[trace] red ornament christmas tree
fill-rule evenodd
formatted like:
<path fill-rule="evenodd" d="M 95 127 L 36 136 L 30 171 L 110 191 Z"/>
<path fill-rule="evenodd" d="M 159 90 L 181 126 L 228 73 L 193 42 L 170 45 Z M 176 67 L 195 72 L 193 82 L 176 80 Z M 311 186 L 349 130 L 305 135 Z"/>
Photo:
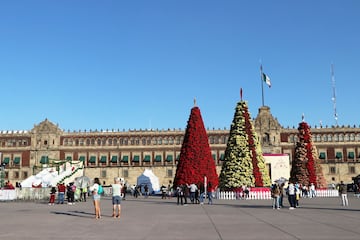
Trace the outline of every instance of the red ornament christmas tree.
<path fill-rule="evenodd" d="M 290 175 L 290 181 L 297 182 L 300 184 L 308 186 L 309 184 L 314 183 L 316 186 L 321 188 L 326 186 L 326 183 L 319 160 L 317 156 L 317 152 L 315 146 L 312 144 L 311 133 L 310 129 L 307 123 L 303 121 L 299 124 L 298 131 L 299 131 L 298 136 L 299 140 L 296 145 L 295 150 L 295 155 L 292 163 L 292 167 Z"/>
<path fill-rule="evenodd" d="M 215 162 L 212 156 L 209 144 L 208 137 L 201 115 L 200 109 L 196 106 L 191 109 L 191 113 L 188 122 L 180 154 L 179 163 L 178 161 L 174 182 L 174 186 L 178 186 L 182 184 L 189 184 L 194 183 L 196 184 L 203 183 L 206 176 L 208 184 L 209 182 L 214 187 L 218 186 L 218 176 L 216 170 Z"/>

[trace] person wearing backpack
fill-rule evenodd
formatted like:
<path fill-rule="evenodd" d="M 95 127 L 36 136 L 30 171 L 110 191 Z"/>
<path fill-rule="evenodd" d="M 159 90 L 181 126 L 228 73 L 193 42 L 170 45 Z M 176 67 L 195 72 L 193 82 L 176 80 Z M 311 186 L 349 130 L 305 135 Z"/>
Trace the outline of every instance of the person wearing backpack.
<path fill-rule="evenodd" d="M 93 200 L 95 212 L 95 217 L 96 219 L 100 219 L 101 217 L 100 200 L 102 191 L 102 187 L 100 183 L 99 178 L 94 178 L 94 183 L 90 188 L 90 190 L 92 193 Z"/>
<path fill-rule="evenodd" d="M 278 184 L 277 183 L 273 184 L 273 185 L 271 189 L 271 195 L 273 199 L 272 208 L 275 209 L 280 209 L 280 188 Z"/>

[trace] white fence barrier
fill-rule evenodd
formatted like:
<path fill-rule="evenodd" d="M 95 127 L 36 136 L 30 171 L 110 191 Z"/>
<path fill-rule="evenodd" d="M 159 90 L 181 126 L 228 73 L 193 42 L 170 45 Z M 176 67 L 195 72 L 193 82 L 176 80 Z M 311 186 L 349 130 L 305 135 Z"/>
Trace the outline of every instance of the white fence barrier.
<path fill-rule="evenodd" d="M 268 191 L 250 191 L 248 195 L 249 196 L 245 196 L 243 192 L 223 191 L 221 191 L 217 192 L 216 197 L 218 199 L 230 200 L 243 199 L 259 200 L 264 199 L 271 199 L 271 194 L 270 190 L 266 190 Z M 316 191 L 316 197 L 338 197 L 339 195 L 338 190 L 330 189 L 319 189 L 317 190 Z"/>

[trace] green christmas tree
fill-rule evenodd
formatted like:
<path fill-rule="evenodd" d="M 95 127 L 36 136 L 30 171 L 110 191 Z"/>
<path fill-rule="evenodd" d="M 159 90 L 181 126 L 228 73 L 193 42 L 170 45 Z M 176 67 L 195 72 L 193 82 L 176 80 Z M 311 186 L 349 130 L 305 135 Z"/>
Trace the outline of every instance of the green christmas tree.
<path fill-rule="evenodd" d="M 224 161 L 220 175 L 220 187 L 223 189 L 234 189 L 239 188 L 244 185 L 260 187 L 265 186 L 271 186 L 270 178 L 265 165 L 265 161 L 262 155 L 261 147 L 256 133 L 253 126 L 246 102 L 241 100 L 237 104 L 232 124 L 231 125 L 229 137 L 225 152 Z"/>

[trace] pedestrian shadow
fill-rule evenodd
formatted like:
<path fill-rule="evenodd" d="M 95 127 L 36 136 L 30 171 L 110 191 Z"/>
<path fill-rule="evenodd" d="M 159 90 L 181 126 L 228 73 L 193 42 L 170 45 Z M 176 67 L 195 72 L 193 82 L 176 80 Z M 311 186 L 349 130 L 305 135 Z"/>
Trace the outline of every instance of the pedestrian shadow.
<path fill-rule="evenodd" d="M 347 207 L 341 207 L 337 206 L 331 207 L 325 207 L 317 206 L 311 205 L 313 206 L 305 205 L 301 205 L 301 206 L 297 208 L 301 209 L 318 210 L 336 211 L 340 211 L 359 212 L 360 210 L 360 209 L 353 208 Z M 213 205 L 219 205 L 235 208 L 254 209 L 272 209 L 272 205 L 266 205 L 256 204 L 252 205 L 234 204 L 226 204 L 218 203 Z M 282 207 L 282 209 L 287 209 L 290 207 L 288 206 L 284 206 L 286 207 Z"/>
<path fill-rule="evenodd" d="M 93 217 L 94 215 L 95 214 L 81 211 L 69 211 L 65 212 L 61 211 L 51 211 L 52 214 L 59 215 L 63 215 L 75 217 L 86 218 L 90 218 L 90 216 Z"/>

